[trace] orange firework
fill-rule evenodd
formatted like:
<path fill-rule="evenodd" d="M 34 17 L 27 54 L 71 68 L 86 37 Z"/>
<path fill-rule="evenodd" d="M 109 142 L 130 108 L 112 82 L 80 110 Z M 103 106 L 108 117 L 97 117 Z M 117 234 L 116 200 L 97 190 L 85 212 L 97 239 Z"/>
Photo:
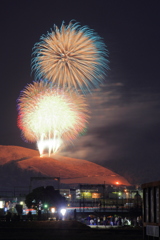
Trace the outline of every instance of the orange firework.
<path fill-rule="evenodd" d="M 84 96 L 75 94 L 73 91 L 66 91 L 58 89 L 54 89 L 49 82 L 39 81 L 32 84 L 27 85 L 21 94 L 18 100 L 18 110 L 19 114 L 18 119 L 18 125 L 22 132 L 23 137 L 28 141 L 33 142 L 38 142 L 43 149 L 45 144 L 49 146 L 50 151 L 56 152 L 61 145 L 63 141 L 72 140 L 78 136 L 86 127 L 88 116 L 87 104 L 85 100 Z M 40 151 L 41 153 L 44 151 Z"/>
<path fill-rule="evenodd" d="M 93 87 L 97 87 L 103 81 L 106 74 L 106 70 L 108 69 L 108 62 L 107 58 L 108 54 L 104 43 L 100 37 L 92 30 L 87 27 L 88 26 L 81 27 L 76 23 L 70 22 L 68 26 L 63 23 L 60 29 L 55 25 L 53 30 L 45 36 L 43 35 L 40 42 L 35 44 L 33 54 L 34 56 L 32 60 L 32 71 L 35 71 L 35 75 L 36 79 L 46 79 L 50 81 L 57 86 L 65 88 L 68 87 L 73 87 L 77 90 L 81 89 L 80 90 L 84 93 L 90 91 Z"/>

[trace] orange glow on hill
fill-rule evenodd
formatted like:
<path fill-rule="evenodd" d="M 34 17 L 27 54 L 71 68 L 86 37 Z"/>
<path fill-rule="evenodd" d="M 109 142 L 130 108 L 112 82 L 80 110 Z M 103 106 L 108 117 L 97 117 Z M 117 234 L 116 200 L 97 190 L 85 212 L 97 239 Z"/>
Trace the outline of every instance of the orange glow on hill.
<path fill-rule="evenodd" d="M 0 166 L 10 162 L 16 166 L 20 171 L 27 170 L 28 172 L 31 171 L 33 176 L 37 176 L 38 173 L 44 176 L 53 177 L 60 177 L 60 182 L 66 184 L 102 184 L 121 185 L 119 184 L 129 186 L 130 184 L 125 178 L 114 172 L 104 167 L 86 160 L 66 157 L 61 156 L 57 155 L 53 155 L 52 157 L 42 157 L 44 158 L 39 157 L 38 151 L 33 150 L 21 147 L 13 146 L 0 146 L 1 155 L 0 162 Z M 30 177 L 27 178 L 30 180 Z"/>

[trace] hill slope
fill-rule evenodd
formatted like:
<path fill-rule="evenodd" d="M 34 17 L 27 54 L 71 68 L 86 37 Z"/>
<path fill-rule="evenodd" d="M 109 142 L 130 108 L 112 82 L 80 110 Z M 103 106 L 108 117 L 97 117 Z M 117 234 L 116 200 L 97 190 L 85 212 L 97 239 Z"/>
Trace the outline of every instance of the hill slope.
<path fill-rule="evenodd" d="M 104 182 L 107 184 L 116 184 L 116 181 L 123 185 L 130 185 L 128 181 L 123 177 L 106 168 L 94 163 L 85 160 L 65 157 L 57 155 L 54 155 L 50 157 L 39 157 L 38 151 L 16 146 L 4 146 L 0 145 L 0 172 L 1 188 L 3 187 L 26 186 L 30 186 L 30 177 L 60 177 L 60 183 L 68 185 L 87 184 L 104 184 Z"/>

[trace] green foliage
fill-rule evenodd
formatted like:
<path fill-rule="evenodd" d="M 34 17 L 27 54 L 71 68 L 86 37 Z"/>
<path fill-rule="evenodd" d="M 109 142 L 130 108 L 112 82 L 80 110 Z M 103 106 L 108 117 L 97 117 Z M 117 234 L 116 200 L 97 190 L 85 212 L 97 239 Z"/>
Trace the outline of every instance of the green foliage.
<path fill-rule="evenodd" d="M 45 206 L 47 205 L 47 209 L 49 207 L 57 207 L 57 208 L 61 207 L 65 207 L 66 205 L 66 201 L 64 197 L 59 193 L 59 190 L 55 190 L 53 186 L 47 186 L 46 188 L 44 187 L 40 187 L 33 189 L 33 191 L 26 196 L 25 202 L 28 208 L 37 208 L 40 202 L 44 205 L 41 205 L 46 208 Z"/>

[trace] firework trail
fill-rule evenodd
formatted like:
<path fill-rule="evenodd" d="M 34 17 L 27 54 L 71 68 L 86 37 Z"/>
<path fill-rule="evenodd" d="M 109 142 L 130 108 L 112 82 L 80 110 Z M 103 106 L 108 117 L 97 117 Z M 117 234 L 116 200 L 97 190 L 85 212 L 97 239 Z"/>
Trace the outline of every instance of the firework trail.
<path fill-rule="evenodd" d="M 109 69 L 107 60 L 108 54 L 106 47 L 104 43 L 97 33 L 90 29 L 86 26 L 82 27 L 77 23 L 70 22 L 69 25 L 64 25 L 64 22 L 63 22 L 60 29 L 55 25 L 53 30 L 40 38 L 40 42 L 36 43 L 33 49 L 32 70 L 35 74 L 35 79 L 46 79 L 50 81 L 58 87 L 67 88 L 73 87 L 77 90 L 80 90 L 84 93 L 90 92 L 92 88 L 98 87 L 100 83 L 102 83 L 106 74 L 106 71 Z"/>
<path fill-rule="evenodd" d="M 18 102 L 18 127 L 21 129 L 23 138 L 28 141 L 33 142 L 37 142 L 40 154 L 42 155 L 47 145 L 50 156 L 50 152 L 55 152 L 59 149 L 63 142 L 67 141 L 71 141 L 83 132 L 86 127 L 87 122 L 88 118 L 88 114 L 87 105 L 84 96 L 78 95 L 72 91 L 66 91 L 58 89 L 53 88 L 51 83 L 42 81 L 37 81 L 32 84 L 28 84 L 21 93 Z"/>

